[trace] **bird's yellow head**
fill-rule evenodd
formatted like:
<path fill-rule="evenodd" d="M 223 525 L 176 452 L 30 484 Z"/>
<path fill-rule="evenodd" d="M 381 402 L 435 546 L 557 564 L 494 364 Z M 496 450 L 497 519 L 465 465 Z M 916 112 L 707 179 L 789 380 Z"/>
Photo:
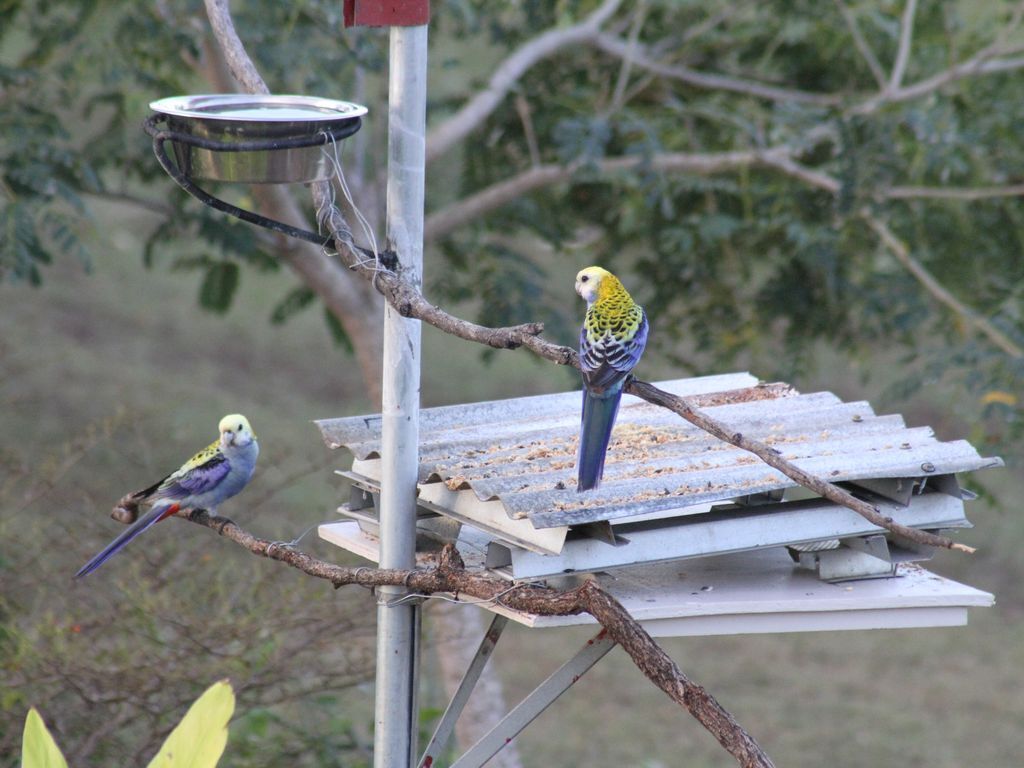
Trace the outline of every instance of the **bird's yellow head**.
<path fill-rule="evenodd" d="M 221 419 L 219 424 L 220 440 L 222 449 L 230 446 L 243 447 L 255 441 L 255 436 L 246 417 L 240 414 L 229 414 Z"/>
<path fill-rule="evenodd" d="M 619 281 L 609 271 L 597 266 L 590 266 L 579 271 L 576 277 L 575 286 L 576 292 L 587 302 L 588 306 L 592 304 L 600 298 L 602 293 L 602 284 L 608 287 L 607 283 Z"/>

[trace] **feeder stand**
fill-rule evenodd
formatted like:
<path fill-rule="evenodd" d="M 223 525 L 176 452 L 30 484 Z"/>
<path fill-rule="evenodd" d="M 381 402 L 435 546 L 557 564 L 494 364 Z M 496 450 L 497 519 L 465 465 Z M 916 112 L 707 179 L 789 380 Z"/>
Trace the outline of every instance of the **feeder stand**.
<path fill-rule="evenodd" d="M 421 337 L 420 321 L 403 317 L 386 303 L 384 323 L 382 419 L 382 485 L 380 502 L 381 568 L 415 569 L 415 521 L 418 456 Z M 423 219 L 424 215 L 427 25 L 412 27 L 391 27 L 388 136 L 387 247 L 399 255 L 401 275 L 416 287 L 422 283 Z M 374 768 L 393 768 L 413 765 L 416 749 L 418 668 L 420 606 L 407 600 L 407 589 L 400 587 L 378 587 L 377 646 Z"/>

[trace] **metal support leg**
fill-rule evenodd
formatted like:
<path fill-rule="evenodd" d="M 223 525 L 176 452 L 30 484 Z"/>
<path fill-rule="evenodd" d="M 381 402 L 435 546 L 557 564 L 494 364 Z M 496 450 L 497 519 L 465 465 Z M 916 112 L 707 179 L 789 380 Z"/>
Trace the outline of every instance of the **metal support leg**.
<path fill-rule="evenodd" d="M 419 763 L 420 768 L 430 768 L 449 740 L 456 724 L 498 641 L 508 621 L 506 617 L 496 614 L 484 636 L 476 653 L 440 721 Z"/>
<path fill-rule="evenodd" d="M 473 747 L 452 764 L 450 768 L 480 768 L 517 735 L 613 648 L 615 643 L 602 631 L 581 648 L 574 657 L 564 664 L 542 683 Z"/>

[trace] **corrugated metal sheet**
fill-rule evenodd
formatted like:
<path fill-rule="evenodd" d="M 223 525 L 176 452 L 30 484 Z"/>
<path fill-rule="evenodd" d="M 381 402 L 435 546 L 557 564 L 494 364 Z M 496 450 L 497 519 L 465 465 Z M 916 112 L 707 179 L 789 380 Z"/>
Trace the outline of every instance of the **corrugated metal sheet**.
<path fill-rule="evenodd" d="M 420 483 L 443 482 L 451 490 L 471 489 L 480 500 L 499 500 L 511 518 L 528 520 L 537 528 L 569 526 L 646 514 L 790 487 L 794 483 L 750 454 L 714 438 L 669 411 L 628 396 L 624 398 L 599 489 L 581 494 L 575 491 L 575 463 L 579 425 L 580 396 L 579 392 L 426 409 L 421 412 Z M 867 402 L 845 403 L 831 393 L 821 392 L 707 407 L 706 412 L 733 431 L 767 442 L 800 467 L 832 481 L 938 476 L 1003 465 L 999 458 L 982 458 L 967 441 L 939 442 L 930 428 L 908 428 L 899 415 L 877 416 Z M 345 447 L 359 460 L 376 458 L 380 450 L 380 416 L 373 415 L 317 422 L 329 447 Z M 757 383 L 748 373 L 659 382 L 658 387 L 683 395 L 739 389 Z"/>

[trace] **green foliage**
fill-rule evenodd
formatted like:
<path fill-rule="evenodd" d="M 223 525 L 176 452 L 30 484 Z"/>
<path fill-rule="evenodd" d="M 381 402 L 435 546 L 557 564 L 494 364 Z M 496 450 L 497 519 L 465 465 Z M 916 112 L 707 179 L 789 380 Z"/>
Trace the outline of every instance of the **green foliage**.
<path fill-rule="evenodd" d="M 218 763 L 226 745 L 228 734 L 228 724 L 235 709 L 235 697 L 231 686 L 227 680 L 216 683 L 205 691 L 192 705 L 182 720 L 169 735 L 154 758 L 148 763 L 148 768 L 214 768 Z"/>
<path fill-rule="evenodd" d="M 331 337 L 336 344 L 351 353 L 354 350 L 351 339 L 338 319 L 326 307 L 324 310 L 324 319 L 330 332 Z"/>
<path fill-rule="evenodd" d="M 25 723 L 23 735 L 21 764 L 23 768 L 67 768 L 66 761 L 38 712 L 34 707 L 29 710 Z"/>
<path fill-rule="evenodd" d="M 204 78 L 211 70 L 209 32 L 197 21 L 205 16 L 199 0 L 183 0 L 155 5 L 35 0 L 11 0 L 0 7 L 0 90 L 4 103 L 0 113 L 0 280 L 40 285 L 46 267 L 68 257 L 88 268 L 92 250 L 109 235 L 95 230 L 92 209 L 95 201 L 107 200 L 152 211 L 156 218 L 143 257 L 147 264 L 157 264 L 165 255 L 175 269 L 195 270 L 199 275 L 198 304 L 218 314 L 227 312 L 241 284 L 242 264 L 260 270 L 277 269 L 268 242 L 257 229 L 203 208 L 173 185 L 154 161 L 149 140 L 140 127 L 150 100 L 179 93 L 221 91 L 227 86 Z M 311 1 L 296 3 L 255 3 L 237 10 L 236 22 L 247 42 L 260 52 L 260 63 L 279 92 L 333 93 L 339 78 L 350 77 L 356 63 L 372 71 L 383 64 L 378 48 L 356 39 L 348 46 L 336 36 L 341 10 L 336 3 Z"/>
<path fill-rule="evenodd" d="M 685 370 L 706 371 L 743 364 L 766 377 L 792 379 L 808 366 L 820 341 L 857 356 L 895 344 L 915 353 L 903 373 L 905 383 L 945 380 L 981 398 L 989 390 L 1013 391 L 1021 362 L 993 348 L 954 312 L 934 299 L 883 247 L 861 216 L 865 210 L 887 222 L 922 264 L 960 300 L 1021 345 L 1024 341 L 1020 310 L 1024 282 L 1022 202 L 1013 194 L 984 200 L 888 199 L 890 187 L 977 187 L 1020 183 L 1024 157 L 1024 81 L 1016 70 L 958 80 L 925 95 L 869 110 L 857 109 L 878 93 L 878 85 L 834 4 L 778 0 L 736 8 L 692 37 L 691 32 L 715 15 L 705 3 L 649 2 L 637 41 L 661 63 L 834 97 L 834 106 L 760 97 L 653 76 L 635 64 L 620 102 L 613 99 L 623 62 L 582 46 L 530 69 L 515 88 L 529 106 L 529 128 L 509 97 L 478 132 L 489 140 L 465 143 L 459 194 L 472 194 L 529 168 L 531 142 L 543 163 L 574 164 L 570 181 L 511 202 L 451 236 L 442 250 L 451 268 L 437 287 L 453 299 L 482 295 L 479 319 L 508 316 L 490 305 L 511 302 L 519 319 L 550 316 L 545 294 L 515 291 L 519 268 L 486 253 L 493 243 L 504 249 L 511 237 L 536 237 L 567 254 L 576 232 L 587 231 L 588 251 L 574 263 L 600 263 L 622 272 L 652 319 L 651 345 Z M 929 4 L 918 9 L 905 85 L 921 82 L 1000 38 L 1012 12 L 1010 2 Z M 670 152 L 707 153 L 789 146 L 801 164 L 839 181 L 836 195 L 771 168 L 749 166 L 709 176 L 654 171 L 646 160 Z M 898 49 L 900 3 L 849 3 L 871 48 L 887 73 Z M 495 15 L 490 44 L 509 54 L 538 25 L 558 23 L 556 8 L 530 4 Z M 466 32 L 485 28 L 482 4 L 461 5 Z M 633 169 L 603 172 L 602 160 L 642 157 Z M 1022 435 L 1019 409 L 1004 434 Z M 471 95 L 472 82 L 451 98 L 455 104 Z M 971 359 L 970 377 L 955 361 Z M 1005 39 L 1021 44 L 1020 29 Z M 572 4 L 575 19 L 587 10 Z"/>
<path fill-rule="evenodd" d="M 69 588 L 73 567 L 112 536 L 115 526 L 101 511 L 127 487 L 134 487 L 176 458 L 179 437 L 153 441 L 151 435 L 176 433 L 167 420 L 136 422 L 121 415 L 71 438 L 52 435 L 50 448 L 30 440 L 15 448 L 8 440 L 0 450 L 0 627 L 0 767 L 14 768 L 15 738 L 30 703 L 57 717 L 55 734 L 64 748 L 81 765 L 143 765 L 181 715 L 184 702 L 192 701 L 212 677 L 230 676 L 240 688 L 240 709 L 270 712 L 276 720 L 263 736 L 242 729 L 239 754 L 224 755 L 224 766 L 318 765 L 294 750 L 303 737 L 360 715 L 356 703 L 365 698 L 350 688 L 372 674 L 372 627 L 360 594 L 342 601 L 313 580 L 291 577 L 244 554 L 231 552 L 186 524 L 174 525 L 133 553 L 116 572 Z M 301 444 L 302 427 L 294 438 L 281 438 L 281 425 L 263 419 L 269 462 L 263 474 L 281 493 L 262 520 L 254 512 L 261 500 L 259 489 L 235 510 L 255 529 L 289 537 L 309 523 L 281 511 L 327 507 L 333 491 L 281 505 L 296 493 L 277 485 L 284 476 L 307 476 L 322 463 L 321 450 L 313 446 L 313 459 L 297 460 L 282 445 Z M 126 389 L 169 402 L 184 402 L 180 395 L 168 397 L 165 386 L 175 370 L 189 369 L 188 384 L 204 392 L 214 391 L 185 345 L 172 354 L 167 374 L 147 373 L 148 388 L 131 383 Z M 69 377 L 83 384 L 89 402 L 126 393 L 80 374 Z M 362 754 L 363 744 L 340 730 L 327 740 L 336 755 Z M 65 433 L 81 409 L 45 396 Z M 330 724 L 321 720 L 308 696 L 336 696 Z M 15 387 L 16 375 L 3 386 L 3 402 L 33 403 Z M 6 423 L 22 435 L 28 431 L 22 416 L 11 414 Z M 270 415 L 281 404 L 279 395 L 256 409 Z M 51 549 L 55 530 L 65 542 L 59 555 Z M 127 346 L 131 334 L 126 325 L 120 332 Z M 60 357 L 77 356 L 72 345 Z M 230 348 L 207 336 L 216 349 Z M 4 358 L 15 374 L 18 362 Z"/>
<path fill-rule="evenodd" d="M 770 0 L 714 17 L 706 3 L 658 1 L 621 9 L 610 29 L 624 40 L 641 12 L 636 44 L 662 64 L 826 96 L 833 104 L 770 98 L 658 76 L 587 44 L 547 58 L 527 71 L 480 128 L 428 175 L 428 205 L 437 210 L 513 177 L 538 163 L 571 166 L 569 181 L 523 194 L 447 236 L 428 257 L 438 259 L 425 278 L 440 300 L 459 302 L 485 324 L 543 319 L 551 337 L 571 343 L 579 314 L 550 283 L 564 256 L 578 266 L 598 262 L 622 273 L 652 319 L 651 348 L 682 370 L 697 372 L 746 365 L 765 377 L 791 379 L 811 364 L 812 350 L 822 342 L 855 356 L 893 345 L 916 352 L 903 383 L 944 379 L 976 394 L 1013 390 L 1020 362 L 992 352 L 963 319 L 933 299 L 888 253 L 861 217 L 865 211 L 887 222 L 925 268 L 982 318 L 1023 344 L 1024 216 L 1019 196 L 970 201 L 887 197 L 891 186 L 989 186 L 1019 183 L 1024 160 L 1024 80 L 1014 70 L 961 78 L 919 97 L 863 109 L 880 88 L 836 6 L 807 0 Z M 174 93 L 216 90 L 199 0 L 152 5 L 23 1 L 4 5 L 0 73 L 6 108 L 1 112 L 0 279 L 39 285 L 49 264 L 62 257 L 85 263 L 104 235 L 92 229 L 91 206 L 96 198 L 145 205 L 154 217 L 143 261 L 197 273 L 199 304 L 218 314 L 229 310 L 251 272 L 276 269 L 273 241 L 260 230 L 204 208 L 172 186 L 153 161 L 147 138 L 138 127 L 149 100 Z M 274 91 L 350 94 L 359 67 L 372 115 L 362 132 L 369 178 L 382 175 L 385 36 L 368 29 L 336 34 L 340 8 L 327 0 L 292 3 L 249 2 L 234 9 L 236 25 Z M 437 125 L 476 93 L 494 66 L 543 30 L 568 26 L 593 10 L 593 4 L 532 2 L 497 7 L 477 0 L 458 0 L 434 8 L 430 124 Z M 1013 3 L 929 3 L 918 8 L 905 84 L 919 83 L 1001 38 Z M 789 146 L 802 166 L 837 180 L 837 195 L 760 164 L 705 175 L 659 170 L 655 159 L 666 154 L 744 151 Z M 868 45 L 888 75 L 899 43 L 899 4 L 872 1 L 848 4 Z M 269 317 L 278 324 L 318 302 L 304 284 L 278 300 Z M 346 351 L 353 345 L 336 318 L 324 313 L 332 336 Z M 217 192 L 253 208 L 244 192 L 225 184 Z M 601 163 L 631 158 L 638 163 L 609 173 Z M 1024 434 L 1017 404 L 1007 436 Z M 970 378 L 956 371 L 953 360 L 973 360 Z M 1004 38 L 1017 45 L 1024 34 L 1018 29 Z M 559 259 L 536 254 L 538 242 Z"/>
<path fill-rule="evenodd" d="M 222 314 L 227 311 L 238 285 L 239 279 L 239 268 L 237 264 L 227 261 L 218 261 L 209 265 L 200 287 L 199 302 L 202 307 L 211 311 Z"/>
<path fill-rule="evenodd" d="M 228 733 L 227 726 L 234 710 L 235 701 L 233 691 L 228 681 L 221 681 L 210 687 L 190 708 L 180 723 L 173 730 L 147 768 L 215 768 L 225 748 Z M 22 755 L 22 768 L 67 768 L 67 763 L 35 707 L 29 710 L 24 729 Z"/>
<path fill-rule="evenodd" d="M 292 289 L 273 309 L 271 315 L 271 322 L 280 325 L 296 314 L 310 305 L 315 299 L 315 295 L 312 289 L 304 285 Z"/>

